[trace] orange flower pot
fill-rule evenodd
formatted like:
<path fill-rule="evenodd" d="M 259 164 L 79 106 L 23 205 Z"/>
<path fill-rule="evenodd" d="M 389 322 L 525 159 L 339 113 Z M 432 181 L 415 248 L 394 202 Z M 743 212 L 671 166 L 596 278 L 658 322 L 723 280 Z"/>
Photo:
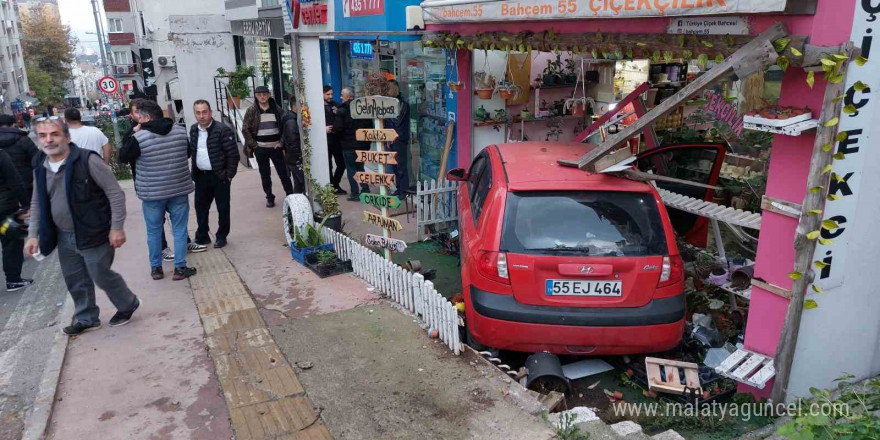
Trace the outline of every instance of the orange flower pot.
<path fill-rule="evenodd" d="M 485 100 L 491 99 L 494 91 L 493 89 L 476 89 L 476 93 L 480 99 L 487 99 Z"/>

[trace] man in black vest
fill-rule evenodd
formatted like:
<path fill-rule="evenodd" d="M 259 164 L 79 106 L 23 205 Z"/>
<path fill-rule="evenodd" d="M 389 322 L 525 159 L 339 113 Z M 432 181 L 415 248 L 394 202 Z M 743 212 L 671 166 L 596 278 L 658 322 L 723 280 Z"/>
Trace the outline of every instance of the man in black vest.
<path fill-rule="evenodd" d="M 196 100 L 193 107 L 197 123 L 191 127 L 189 135 L 189 151 L 192 158 L 192 174 L 195 185 L 195 205 L 198 226 L 195 236 L 196 244 L 206 245 L 210 243 L 209 233 L 209 212 L 212 201 L 216 200 L 219 221 L 214 248 L 223 248 L 227 243 L 227 236 L 230 230 L 230 199 L 231 181 L 236 174 L 240 157 L 234 132 L 223 123 L 213 120 L 210 104 L 205 100 Z"/>
<path fill-rule="evenodd" d="M 74 301 L 76 319 L 73 325 L 62 328 L 65 334 L 75 335 L 101 327 L 98 309 L 95 299 L 95 285 L 104 290 L 118 312 L 108 321 L 112 327 L 127 324 L 141 302 L 131 291 L 121 276 L 111 269 L 116 249 L 127 241 L 123 228 L 126 214 L 124 194 L 110 168 L 105 165 L 97 153 L 81 149 L 70 143 L 69 129 L 60 117 L 38 119 L 36 128 L 42 152 L 35 157 L 33 163 L 35 183 L 30 209 L 30 226 L 25 251 L 27 255 L 32 257 L 39 252 L 48 256 L 57 246 L 59 261 L 66 285 Z"/>

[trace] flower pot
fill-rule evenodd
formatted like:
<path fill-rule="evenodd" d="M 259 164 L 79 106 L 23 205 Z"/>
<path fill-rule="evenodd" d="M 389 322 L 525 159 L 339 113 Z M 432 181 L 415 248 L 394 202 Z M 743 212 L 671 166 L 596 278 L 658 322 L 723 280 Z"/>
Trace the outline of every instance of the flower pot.
<path fill-rule="evenodd" d="M 342 232 L 342 214 L 337 214 L 327 218 L 326 222 L 324 222 L 324 227 L 326 227 L 337 232 Z M 324 220 L 323 213 L 314 213 L 314 220 L 316 224 L 320 224 Z"/>
<path fill-rule="evenodd" d="M 568 84 L 576 84 L 574 83 L 578 80 L 577 79 L 576 75 L 572 74 L 569 74 L 565 75 L 565 83 Z"/>
<path fill-rule="evenodd" d="M 491 99 L 494 91 L 493 89 L 476 89 L 476 93 L 480 99 L 487 99 L 485 100 Z"/>
<path fill-rule="evenodd" d="M 577 103 L 572 106 L 571 111 L 572 111 L 572 115 L 577 117 L 581 117 L 585 116 L 586 112 L 585 111 L 586 105 L 582 103 Z"/>
<path fill-rule="evenodd" d="M 227 101 L 229 106 L 232 107 L 236 109 L 240 109 L 240 104 L 241 98 L 239 97 L 227 96 Z"/>
<path fill-rule="evenodd" d="M 514 91 L 510 90 L 499 90 L 499 94 L 502 99 L 506 100 L 510 99 L 515 95 Z"/>
<path fill-rule="evenodd" d="M 553 75 L 544 75 L 542 78 L 542 84 L 545 86 L 554 86 L 556 83 L 556 77 Z"/>
<path fill-rule="evenodd" d="M 457 93 L 461 91 L 463 88 L 463 83 L 459 81 L 455 82 L 449 82 L 448 85 L 450 89 L 453 93 Z"/>

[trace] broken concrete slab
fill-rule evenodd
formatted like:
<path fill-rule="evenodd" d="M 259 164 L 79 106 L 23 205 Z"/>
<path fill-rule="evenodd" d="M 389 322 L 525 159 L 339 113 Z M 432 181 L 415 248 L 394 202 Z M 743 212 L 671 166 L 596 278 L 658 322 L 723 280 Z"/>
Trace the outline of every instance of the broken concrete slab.
<path fill-rule="evenodd" d="M 611 428 L 618 436 L 625 437 L 642 433 L 642 427 L 638 424 L 634 422 L 630 421 L 624 421 L 611 425 Z"/>
<path fill-rule="evenodd" d="M 585 423 L 595 422 L 601 420 L 592 409 L 585 407 L 576 407 L 569 410 L 551 414 L 547 417 L 554 427 L 559 428 L 561 419 L 567 414 L 572 414 L 574 417 L 571 422 L 575 425 L 579 425 Z"/>
<path fill-rule="evenodd" d="M 669 430 L 650 437 L 653 440 L 685 440 L 685 437 L 681 436 L 680 434 L 673 430 Z"/>

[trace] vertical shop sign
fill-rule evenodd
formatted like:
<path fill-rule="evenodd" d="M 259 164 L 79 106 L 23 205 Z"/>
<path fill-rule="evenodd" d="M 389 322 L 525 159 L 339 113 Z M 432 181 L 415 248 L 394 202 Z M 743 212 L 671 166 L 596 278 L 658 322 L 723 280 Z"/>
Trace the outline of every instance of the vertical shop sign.
<path fill-rule="evenodd" d="M 848 135 L 845 140 L 837 144 L 835 153 L 844 153 L 845 159 L 833 161 L 833 173 L 841 179 L 830 179 L 828 195 L 840 198 L 826 203 L 822 219 L 835 221 L 840 228 L 830 230 L 821 228 L 820 238 L 834 242 L 817 243 L 814 259 L 828 264 L 816 274 L 814 284 L 825 291 L 843 284 L 848 242 L 855 239 L 848 224 L 855 217 L 859 195 L 862 171 L 870 149 L 873 127 L 874 111 L 878 97 L 870 87 L 857 92 L 855 85 L 858 81 L 878 87 L 877 80 L 880 76 L 880 60 L 871 54 L 874 28 L 880 29 L 880 0 L 861 0 L 856 3 L 851 39 L 857 47 L 861 47 L 861 56 L 869 61 L 862 66 L 852 64 L 847 74 L 847 87 L 843 105 L 853 105 L 857 110 L 851 114 L 841 114 L 839 131 Z"/>
<path fill-rule="evenodd" d="M 360 172 L 354 177 L 361 183 L 367 183 L 379 185 L 380 193 L 378 197 L 371 197 L 362 193 L 360 199 L 363 203 L 381 207 L 381 215 L 368 211 L 364 211 L 364 221 L 382 228 L 383 233 L 381 241 L 378 236 L 374 236 L 367 242 L 376 245 L 381 244 L 386 260 L 391 261 L 391 250 L 400 248 L 399 240 L 389 238 L 389 230 L 397 232 L 403 229 L 399 221 L 388 217 L 388 209 L 395 201 L 399 207 L 400 201 L 388 197 L 387 187 L 395 183 L 393 174 L 386 174 L 386 164 L 395 163 L 396 155 L 384 151 L 384 143 L 393 141 L 399 136 L 394 130 L 384 129 L 384 120 L 398 117 L 400 104 L 396 98 L 381 96 L 369 96 L 354 100 L 350 105 L 350 112 L 353 119 L 373 119 L 374 129 L 359 129 L 356 134 L 357 139 L 371 140 L 375 151 L 357 151 L 357 162 L 370 162 L 380 164 L 380 173 L 370 173 Z"/>
<path fill-rule="evenodd" d="M 153 60 L 152 49 L 139 48 L 139 54 L 141 61 L 141 66 L 144 82 L 144 93 L 149 96 L 158 96 L 157 86 L 155 84 L 156 78 Z"/>
<path fill-rule="evenodd" d="M 384 0 L 343 0 L 343 14 L 345 18 L 376 15 L 384 15 Z"/>

